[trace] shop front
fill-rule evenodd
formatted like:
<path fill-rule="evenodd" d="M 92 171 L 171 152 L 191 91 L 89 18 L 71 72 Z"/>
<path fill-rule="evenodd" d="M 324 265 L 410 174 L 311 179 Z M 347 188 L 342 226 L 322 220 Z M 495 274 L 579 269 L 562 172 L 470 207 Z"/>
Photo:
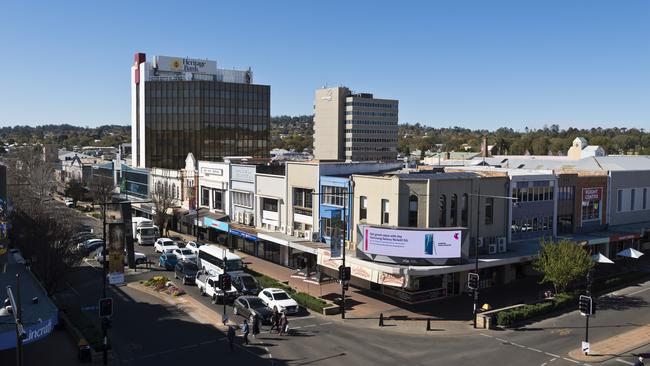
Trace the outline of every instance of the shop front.
<path fill-rule="evenodd" d="M 225 244 L 228 242 L 229 228 L 229 222 L 223 221 L 223 218 L 227 218 L 227 216 L 222 216 L 218 218 L 208 216 L 203 218 L 203 225 L 207 231 L 207 238 L 209 241 L 221 244 Z"/>
<path fill-rule="evenodd" d="M 254 256 L 258 256 L 258 245 L 259 239 L 256 232 L 251 228 L 245 227 L 231 223 L 229 226 L 229 231 L 231 243 L 230 247 L 241 251 Z"/>
<path fill-rule="evenodd" d="M 618 234 L 610 236 L 609 252 L 608 256 L 610 259 L 617 258 L 617 254 L 621 251 L 628 248 L 632 248 L 638 250 L 640 249 L 640 243 L 641 235 L 638 233 L 630 233 L 626 234 Z"/>

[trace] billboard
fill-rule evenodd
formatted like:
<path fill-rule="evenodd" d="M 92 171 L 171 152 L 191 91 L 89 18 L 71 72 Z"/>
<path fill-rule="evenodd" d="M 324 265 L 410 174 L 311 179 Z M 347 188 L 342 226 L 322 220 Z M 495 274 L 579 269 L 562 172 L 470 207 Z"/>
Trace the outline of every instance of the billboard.
<path fill-rule="evenodd" d="M 365 227 L 363 230 L 363 240 L 361 244 L 361 250 L 367 254 L 371 254 L 392 257 L 434 259 L 461 258 L 462 236 L 461 230 L 413 230 L 395 229 L 372 227 Z"/>
<path fill-rule="evenodd" d="M 108 244 L 109 278 L 109 284 L 119 284 L 124 282 L 125 242 L 125 232 L 123 223 L 108 223 Z"/>
<path fill-rule="evenodd" d="M 208 74 L 216 74 L 216 67 L 217 69 L 216 61 L 197 59 L 162 56 L 156 56 L 154 59 L 154 66 L 161 71 L 182 72 L 186 72 Z"/>

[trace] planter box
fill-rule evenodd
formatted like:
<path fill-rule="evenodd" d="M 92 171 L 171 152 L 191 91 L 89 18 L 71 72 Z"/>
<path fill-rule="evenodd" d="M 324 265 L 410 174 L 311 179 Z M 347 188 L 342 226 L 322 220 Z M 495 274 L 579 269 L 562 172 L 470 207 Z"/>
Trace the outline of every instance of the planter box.
<path fill-rule="evenodd" d="M 337 305 L 331 305 L 333 306 L 328 306 L 324 308 L 323 309 L 323 315 L 335 315 L 340 313 L 340 307 Z"/>

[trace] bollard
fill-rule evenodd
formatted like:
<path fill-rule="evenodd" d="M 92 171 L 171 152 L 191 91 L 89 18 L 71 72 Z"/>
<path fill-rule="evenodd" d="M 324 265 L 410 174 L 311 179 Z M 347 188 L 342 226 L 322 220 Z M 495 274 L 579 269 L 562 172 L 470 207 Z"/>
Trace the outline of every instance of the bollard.
<path fill-rule="evenodd" d="M 379 322 L 379 326 L 382 327 L 384 326 L 384 318 L 383 313 L 380 313 Z"/>
<path fill-rule="evenodd" d="M 431 331 L 431 319 L 427 319 L 427 324 L 426 331 Z"/>

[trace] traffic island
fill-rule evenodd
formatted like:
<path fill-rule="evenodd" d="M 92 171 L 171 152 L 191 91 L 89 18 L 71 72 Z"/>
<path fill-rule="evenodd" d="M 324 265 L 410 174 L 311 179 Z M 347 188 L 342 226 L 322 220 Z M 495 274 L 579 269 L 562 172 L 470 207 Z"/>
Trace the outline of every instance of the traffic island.
<path fill-rule="evenodd" d="M 650 324 L 646 325 L 599 342 L 592 343 L 590 346 L 590 355 L 585 355 L 580 348 L 574 350 L 569 353 L 570 358 L 584 362 L 593 363 L 603 362 L 615 357 L 632 356 L 632 354 L 626 354 L 629 352 L 645 345 L 650 344 Z"/>

